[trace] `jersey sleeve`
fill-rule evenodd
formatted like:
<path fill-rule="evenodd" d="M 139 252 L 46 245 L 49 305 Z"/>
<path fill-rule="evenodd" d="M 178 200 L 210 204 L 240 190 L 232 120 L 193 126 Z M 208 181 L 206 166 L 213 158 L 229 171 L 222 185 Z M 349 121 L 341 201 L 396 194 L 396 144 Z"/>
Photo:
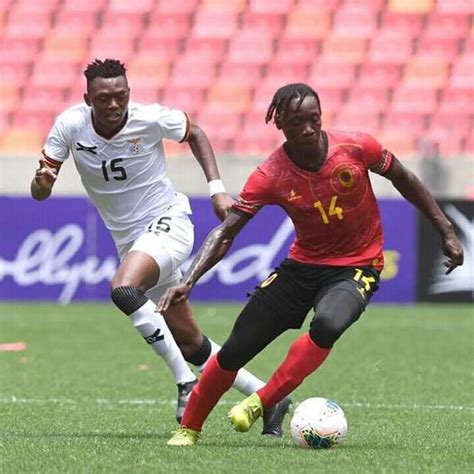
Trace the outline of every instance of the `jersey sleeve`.
<path fill-rule="evenodd" d="M 365 161 L 368 169 L 373 172 L 382 175 L 386 173 L 392 164 L 393 156 L 389 150 L 384 149 L 380 143 L 373 137 L 367 134 L 362 134 L 362 143 Z"/>
<path fill-rule="evenodd" d="M 68 143 L 66 125 L 61 115 L 56 120 L 47 138 L 42 152 L 46 160 L 50 166 L 59 167 L 68 157 L 70 153 L 70 147 Z"/>
<path fill-rule="evenodd" d="M 189 118 L 186 113 L 180 110 L 174 109 L 159 105 L 157 105 L 157 121 L 159 132 L 162 138 L 169 139 L 178 142 L 183 142 L 188 138 L 191 125 Z"/>
<path fill-rule="evenodd" d="M 249 177 L 232 208 L 233 211 L 239 214 L 244 214 L 253 218 L 264 205 L 273 203 L 271 192 L 271 185 L 270 181 L 263 171 L 258 167 Z"/>

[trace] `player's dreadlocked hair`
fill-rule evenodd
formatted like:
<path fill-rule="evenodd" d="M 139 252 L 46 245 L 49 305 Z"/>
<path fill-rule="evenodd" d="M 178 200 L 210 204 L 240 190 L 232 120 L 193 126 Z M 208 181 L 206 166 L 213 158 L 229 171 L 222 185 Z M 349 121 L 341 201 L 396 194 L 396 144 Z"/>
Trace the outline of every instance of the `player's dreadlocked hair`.
<path fill-rule="evenodd" d="M 276 119 L 284 112 L 293 98 L 300 98 L 296 108 L 298 109 L 306 96 L 314 96 L 321 111 L 321 106 L 318 94 L 309 86 L 303 83 L 291 83 L 293 84 L 288 84 L 278 89 L 273 98 L 266 113 L 265 122 L 267 123 L 271 121 L 273 117 Z"/>
<path fill-rule="evenodd" d="M 91 62 L 87 67 L 84 72 L 84 74 L 87 80 L 87 85 L 89 85 L 94 79 L 99 78 L 113 78 L 126 75 L 126 69 L 123 63 L 118 60 L 114 59 L 107 59 L 103 60 L 95 59 L 95 61 Z"/>

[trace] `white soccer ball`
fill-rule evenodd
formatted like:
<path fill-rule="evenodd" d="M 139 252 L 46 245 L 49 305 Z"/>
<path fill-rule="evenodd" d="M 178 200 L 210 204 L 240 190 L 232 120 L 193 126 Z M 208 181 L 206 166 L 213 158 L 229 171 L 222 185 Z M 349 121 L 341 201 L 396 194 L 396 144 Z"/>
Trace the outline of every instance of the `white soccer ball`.
<path fill-rule="evenodd" d="M 330 448 L 342 444 L 346 436 L 348 427 L 346 418 L 344 413 L 340 406 L 334 401 L 319 397 L 305 399 L 296 409 L 291 420 L 291 431 L 292 437 L 296 444 L 305 448 Z"/>

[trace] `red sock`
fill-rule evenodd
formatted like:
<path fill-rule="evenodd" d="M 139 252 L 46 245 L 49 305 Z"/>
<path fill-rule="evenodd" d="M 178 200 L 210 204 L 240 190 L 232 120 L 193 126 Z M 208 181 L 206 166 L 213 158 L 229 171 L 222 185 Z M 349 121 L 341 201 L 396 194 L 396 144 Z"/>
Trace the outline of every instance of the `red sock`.
<path fill-rule="evenodd" d="M 209 361 L 199 379 L 198 383 L 193 389 L 183 415 L 180 426 L 192 429 L 196 431 L 201 431 L 204 422 L 221 397 L 232 385 L 237 375 L 237 371 L 228 371 L 221 368 L 217 360 L 216 354 Z"/>
<path fill-rule="evenodd" d="M 324 361 L 329 354 L 330 349 L 321 348 L 314 343 L 310 337 L 308 332 L 301 336 L 291 345 L 286 358 L 276 371 L 275 371 L 266 385 L 256 392 L 261 400 L 264 407 L 272 407 L 289 394 L 301 384 L 305 378 L 317 369 Z"/>

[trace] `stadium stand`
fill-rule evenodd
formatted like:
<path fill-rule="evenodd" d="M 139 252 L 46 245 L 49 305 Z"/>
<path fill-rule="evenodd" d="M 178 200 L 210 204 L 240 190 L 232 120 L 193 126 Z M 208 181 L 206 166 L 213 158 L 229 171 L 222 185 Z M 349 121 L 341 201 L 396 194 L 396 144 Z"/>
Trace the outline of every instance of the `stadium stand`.
<path fill-rule="evenodd" d="M 277 87 L 291 81 L 307 82 L 321 93 L 325 124 L 341 128 L 365 128 L 409 156 L 416 152 L 416 144 L 422 136 L 444 141 L 441 150 L 451 156 L 472 152 L 474 139 L 472 135 L 474 90 L 473 3 L 467 0 L 278 0 L 182 0 L 175 2 L 159 0 L 49 0 L 0 0 L 0 153 L 32 151 L 42 141 L 57 113 L 83 98 L 81 72 L 87 62 L 96 57 L 118 57 L 127 63 L 133 100 L 146 102 L 159 101 L 185 110 L 203 124 L 219 152 L 265 153 L 279 140 L 277 133 L 264 123 L 264 113 Z M 169 151 L 179 153 L 183 148 L 168 146 Z"/>

